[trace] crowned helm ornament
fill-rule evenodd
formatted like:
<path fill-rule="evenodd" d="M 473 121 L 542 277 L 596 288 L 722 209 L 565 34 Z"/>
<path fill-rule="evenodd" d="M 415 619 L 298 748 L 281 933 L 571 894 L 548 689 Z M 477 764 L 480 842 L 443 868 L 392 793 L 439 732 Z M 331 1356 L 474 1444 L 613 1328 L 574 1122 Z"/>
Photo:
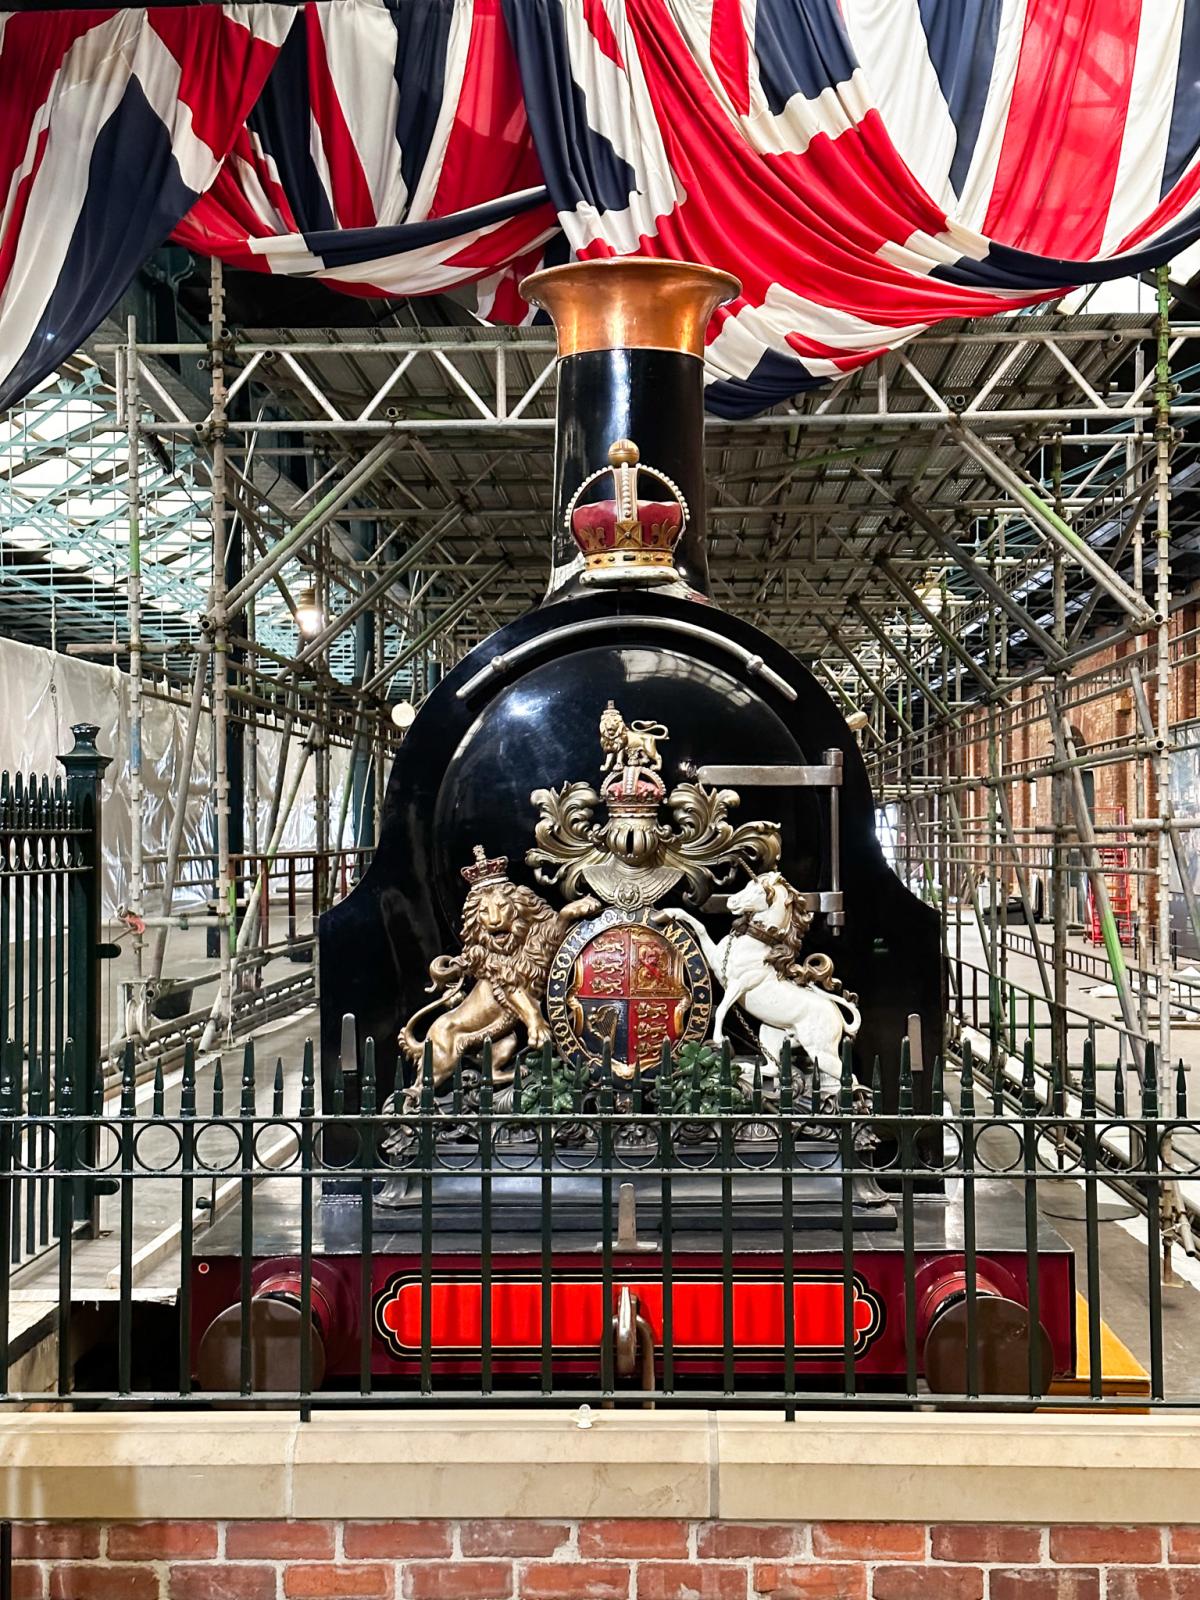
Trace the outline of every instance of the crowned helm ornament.
<path fill-rule="evenodd" d="M 652 467 L 641 466 L 639 448 L 631 439 L 619 439 L 608 448 L 608 468 L 601 468 L 584 479 L 567 507 L 565 521 L 584 558 L 584 583 L 630 582 L 647 583 L 682 581 L 674 562 L 674 552 L 688 521 L 688 506 L 677 484 Z M 638 498 L 639 476 L 644 474 L 654 479 L 669 491 L 670 500 L 645 500 Z M 612 476 L 614 497 L 580 504 L 584 493 L 605 476 Z"/>
<path fill-rule="evenodd" d="M 536 847 L 525 856 L 538 881 L 574 895 L 584 883 L 609 905 L 628 911 L 652 907 L 683 879 L 685 898 L 697 905 L 739 873 L 764 870 L 777 864 L 781 849 L 778 825 L 764 820 L 733 825 L 728 813 L 740 803 L 736 792 L 685 780 L 669 791 L 660 774 L 661 756 L 658 747 L 670 738 L 664 724 L 645 720 L 626 721 L 611 700 L 601 714 L 599 728 L 605 776 L 598 791 L 584 780 L 534 792 L 530 798 L 541 814 L 535 828 Z"/>

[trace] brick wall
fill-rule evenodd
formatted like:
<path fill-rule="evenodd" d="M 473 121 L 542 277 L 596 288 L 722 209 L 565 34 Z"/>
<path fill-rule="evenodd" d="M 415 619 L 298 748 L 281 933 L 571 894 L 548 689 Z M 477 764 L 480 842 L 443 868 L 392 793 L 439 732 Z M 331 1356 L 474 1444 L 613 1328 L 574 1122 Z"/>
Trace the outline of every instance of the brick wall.
<path fill-rule="evenodd" d="M 1078 750 L 1129 743 L 1138 736 L 1138 723 L 1125 658 L 1134 652 L 1127 641 L 1096 652 L 1081 671 L 1091 675 L 1107 669 L 1112 673 L 1110 690 L 1071 707 L 1069 717 Z M 1001 769 L 1027 767 L 1052 756 L 1053 743 L 1041 684 L 1014 689 L 1006 706 L 1011 719 L 1000 720 L 1009 729 L 1002 748 Z M 1172 727 L 1195 720 L 1200 713 L 1200 663 L 1189 658 L 1197 646 L 1191 635 L 1197 626 L 1200 609 L 1189 604 L 1172 615 L 1171 630 L 1177 656 L 1170 671 L 1168 715 Z M 1115 826 L 1139 813 L 1139 794 L 1132 762 L 1100 763 L 1090 770 L 1096 822 Z M 956 739 L 950 767 L 955 776 L 985 775 L 989 769 L 986 712 L 967 713 Z M 1034 786 L 1019 780 L 1006 787 L 1016 829 L 1052 826 L 1052 786 L 1048 776 Z M 984 786 L 963 791 L 959 801 L 963 818 L 978 821 L 987 817 L 989 800 Z M 1043 841 L 1026 841 L 1022 857 L 1031 872 L 1046 873 L 1051 859 Z M 1145 786 L 1140 801 L 1140 814 L 1154 816 L 1158 806 L 1153 763 L 1142 774 Z M 1153 879 L 1133 880 L 1129 889 L 1134 898 L 1142 892 L 1151 920 L 1157 915 L 1157 887 Z M 988 856 L 984 832 L 972 831 L 969 859 L 981 874 L 987 870 Z M 1157 687 L 1154 669 L 1143 664 L 1143 678 L 1153 716 Z M 1016 892 L 1016 874 L 1006 865 L 1000 873 L 1006 893 Z M 1144 864 L 1152 855 L 1137 851 L 1137 864 Z"/>
<path fill-rule="evenodd" d="M 765 1523 L 625 1519 L 571 1522 L 534 1520 L 285 1522 L 18 1523 L 14 1529 L 14 1600 L 407 1600 L 753 1600 L 760 1596 L 781 1600 L 1200 1600 L 1200 1527 L 1038 1526 L 837 1522 Z"/>

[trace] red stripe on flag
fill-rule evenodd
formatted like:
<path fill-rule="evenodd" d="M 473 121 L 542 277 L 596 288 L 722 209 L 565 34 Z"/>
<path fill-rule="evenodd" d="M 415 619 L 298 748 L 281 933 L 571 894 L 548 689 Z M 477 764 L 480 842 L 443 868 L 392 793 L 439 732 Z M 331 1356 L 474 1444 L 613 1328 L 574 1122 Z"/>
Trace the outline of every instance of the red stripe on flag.
<path fill-rule="evenodd" d="M 438 218 L 545 182 L 533 145 L 516 58 L 498 0 L 475 0 L 468 51 L 458 102 L 429 216 Z"/>
<path fill-rule="evenodd" d="M 445 258 L 447 267 L 461 268 L 472 277 L 482 276 L 497 270 L 516 257 L 528 253 L 533 241 L 542 237 L 556 224 L 557 214 L 548 202 L 496 226 Z"/>
<path fill-rule="evenodd" d="M 849 355 L 851 365 L 862 364 L 885 352 L 877 349 L 864 354 L 859 352 L 847 352 L 844 348 L 830 345 L 819 340 L 794 332 L 786 335 L 786 342 L 797 355 L 805 359 L 819 359 L 833 362 L 844 368 Z"/>
<path fill-rule="evenodd" d="M 311 112 L 318 128 L 329 174 L 332 208 L 337 225 L 342 228 L 369 227 L 376 225 L 377 218 L 368 182 L 343 111 L 329 65 L 321 22 L 321 8 L 309 5 L 305 12 L 308 48 L 308 83 Z"/>
<path fill-rule="evenodd" d="M 947 221 L 898 155 L 877 110 L 838 136 L 816 135 L 803 154 L 758 155 L 724 111 L 680 37 L 665 0 L 627 0 L 627 12 L 670 163 L 686 200 L 655 220 L 654 233 L 639 240 L 638 251 L 651 256 L 698 261 L 730 270 L 743 281 L 743 303 L 762 305 L 772 287 L 787 289 L 819 306 L 850 313 L 879 328 L 882 343 L 882 329 L 1008 309 L 1050 297 L 1051 292 L 1010 299 L 909 271 L 878 254 L 885 243 L 903 244 L 918 230 L 937 235 Z M 858 352 L 848 350 L 841 359 L 853 366 Z M 710 339 L 721 327 L 720 312 L 710 328 Z"/>
<path fill-rule="evenodd" d="M 241 192 L 244 184 L 243 170 L 254 175 L 266 201 L 274 208 L 277 218 L 284 231 L 299 232 L 299 226 L 289 198 L 278 176 L 274 161 L 261 147 L 248 128 L 243 128 L 218 178 L 218 184 L 222 185 L 227 181 Z M 247 196 L 242 195 L 247 216 L 257 216 Z M 272 232 L 272 221 L 264 218 L 264 224 L 257 232 Z"/>
<path fill-rule="evenodd" d="M 586 24 L 601 52 L 612 61 L 620 70 L 625 71 L 625 63 L 604 4 L 604 0 L 583 0 L 583 15 Z"/>
<path fill-rule="evenodd" d="M 250 249 L 249 237 L 273 234 L 271 229 L 256 229 L 240 236 L 231 230 L 228 215 L 211 192 L 200 198 L 189 213 L 177 225 L 170 235 L 171 241 L 202 255 L 216 257 L 225 263 L 241 270 L 270 274 L 270 262 Z"/>
<path fill-rule="evenodd" d="M 1058 258 L 1085 259 L 1096 253 L 1101 244 L 1120 159 L 1136 52 L 1142 0 L 1028 0 L 1014 90 L 996 176 L 983 231 L 1000 243 Z"/>
<path fill-rule="evenodd" d="M 749 41 L 742 13 L 741 0 L 713 0 L 709 48 L 714 67 L 737 113 L 743 116 L 749 114 L 750 104 L 749 74 L 750 70 Z"/>
<path fill-rule="evenodd" d="M 0 237 L 0 295 L 7 284 L 16 255 L 28 208 L 30 193 L 44 156 L 49 136 L 49 128 L 42 130 L 38 137 L 30 169 L 22 178 L 10 200 L 5 219 L 5 227 Z"/>
<path fill-rule="evenodd" d="M 8 198 L 14 174 L 26 157 L 34 118 L 53 91 L 55 80 L 63 67 L 64 57 L 75 43 L 115 14 L 109 11 L 54 12 L 9 16 L 0 48 L 0 82 L 4 87 L 0 99 L 0 215 Z M 95 49 L 97 56 L 107 55 L 111 43 L 97 39 Z M 19 226 L 11 215 L 6 218 L 6 230 Z"/>
<path fill-rule="evenodd" d="M 204 254 L 216 255 L 229 264 L 255 271 L 270 272 L 269 263 L 248 249 L 248 240 L 299 231 L 289 201 L 266 159 L 261 158 L 247 129 L 243 127 L 211 187 L 172 232 L 173 241 Z M 251 173 L 276 213 L 272 216 L 261 215 L 250 200 L 245 180 Z"/>
<path fill-rule="evenodd" d="M 1132 230 L 1119 244 L 1116 253 L 1132 249 L 1164 228 L 1191 204 L 1200 190 L 1200 162 L 1190 169 L 1162 199 L 1152 213 Z"/>
<path fill-rule="evenodd" d="M 193 131 L 220 158 L 224 157 L 262 90 L 265 80 L 280 51 L 274 43 L 255 38 L 248 28 L 226 16 L 221 6 L 169 7 L 147 10 L 147 21 L 180 65 L 179 100 L 190 109 Z"/>
<path fill-rule="evenodd" d="M 520 325 L 530 313 L 529 304 L 520 296 L 519 285 L 526 276 L 544 265 L 545 246 L 541 245 L 512 260 L 502 271 L 494 287 L 490 304 L 485 313 L 488 322 L 496 324 Z"/>

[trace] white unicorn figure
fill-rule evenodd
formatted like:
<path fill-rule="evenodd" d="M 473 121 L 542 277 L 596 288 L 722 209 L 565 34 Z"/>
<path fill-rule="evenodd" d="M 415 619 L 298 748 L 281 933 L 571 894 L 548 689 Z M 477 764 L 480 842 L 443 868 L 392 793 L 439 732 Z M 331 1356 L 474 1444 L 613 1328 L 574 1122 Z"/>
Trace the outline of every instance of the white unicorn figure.
<path fill-rule="evenodd" d="M 800 896 L 777 870 L 758 875 L 727 899 L 727 908 L 736 917 L 732 931 L 716 943 L 695 916 L 677 907 L 656 913 L 656 921 L 679 920 L 693 931 L 723 995 L 714 1015 L 713 1043 L 722 1044 L 726 1018 L 732 1006 L 739 1003 L 760 1023 L 758 1042 L 765 1057 L 777 1071 L 785 1039 L 802 1048 L 815 1067 L 814 1100 L 837 1094 L 840 1085 L 842 1040 L 856 1037 L 862 1018 L 852 999 L 819 985 L 833 972 L 828 957 L 812 956 L 807 963 L 814 982 L 799 982 L 785 974 L 797 961 L 797 951 L 811 921 Z"/>

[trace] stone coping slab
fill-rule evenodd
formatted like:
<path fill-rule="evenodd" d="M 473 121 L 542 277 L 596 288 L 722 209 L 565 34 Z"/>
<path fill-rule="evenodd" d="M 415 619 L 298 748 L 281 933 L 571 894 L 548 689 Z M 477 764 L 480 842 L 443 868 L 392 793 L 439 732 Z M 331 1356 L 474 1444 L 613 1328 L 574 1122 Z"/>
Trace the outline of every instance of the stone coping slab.
<path fill-rule="evenodd" d="M 1122 1523 L 1188 1522 L 1200 1504 L 1200 1419 L 1181 1414 L 1102 1417 L 803 1412 L 790 1424 L 778 1412 L 498 1410 L 372 1411 L 321 1411 L 306 1423 L 289 1414 L 20 1413 L 0 1416 L 0 1517 L 39 1520 L 198 1518 L 676 1517 L 698 1519 L 927 1521 L 1077 1523 L 1112 1520 L 1117 1507 Z"/>

